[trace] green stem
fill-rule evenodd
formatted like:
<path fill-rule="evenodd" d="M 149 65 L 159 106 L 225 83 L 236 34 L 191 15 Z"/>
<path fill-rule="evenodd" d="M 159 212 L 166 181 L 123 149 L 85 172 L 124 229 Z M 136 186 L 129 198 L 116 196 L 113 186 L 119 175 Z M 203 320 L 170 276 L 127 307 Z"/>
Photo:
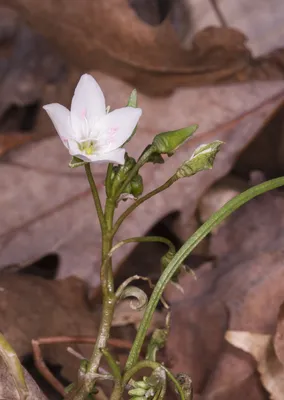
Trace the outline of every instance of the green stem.
<path fill-rule="evenodd" d="M 126 387 L 125 386 L 129 381 L 132 377 L 134 375 L 139 371 L 142 369 L 147 368 L 153 369 L 154 370 L 162 365 L 157 362 L 152 361 L 148 360 L 143 360 L 138 362 L 132 367 L 132 368 L 126 371 L 123 377 L 122 382 L 122 388 Z"/>
<path fill-rule="evenodd" d="M 107 349 L 103 349 L 102 351 L 111 370 L 113 375 L 115 384 L 112 392 L 111 399 L 116 399 L 116 398 L 120 399 L 119 396 L 121 394 L 122 390 L 122 378 L 120 370 L 116 362 L 108 351 Z"/>
<path fill-rule="evenodd" d="M 132 180 L 133 178 L 137 173 L 141 167 L 145 164 L 152 153 L 153 152 L 153 148 L 151 147 L 143 154 L 142 154 L 137 163 L 134 167 L 129 173 L 126 180 L 125 181 L 119 190 L 117 194 L 116 192 L 115 198 L 119 198 L 119 197 L 123 192 L 124 190 Z"/>
<path fill-rule="evenodd" d="M 92 194 L 95 205 L 97 211 L 98 217 L 100 223 L 101 231 L 104 232 L 105 225 L 104 220 L 104 216 L 98 192 L 97 187 L 93 178 L 93 176 L 91 170 L 90 163 L 86 163 L 88 164 L 85 164 L 85 168 L 86 174 L 88 179 Z"/>
<path fill-rule="evenodd" d="M 114 252 L 124 245 L 130 243 L 135 242 L 139 243 L 150 242 L 158 242 L 166 244 L 172 252 L 175 252 L 175 247 L 172 242 L 168 239 L 163 237 L 157 236 L 146 236 L 142 237 L 134 237 L 127 239 L 123 240 L 114 246 L 111 250 L 108 255 L 108 258 L 112 256 Z"/>
<path fill-rule="evenodd" d="M 126 370 L 131 370 L 138 360 L 141 349 L 154 312 L 161 296 L 165 288 L 184 260 L 190 253 L 203 239 L 214 228 L 222 222 L 226 218 L 241 206 L 255 197 L 268 191 L 284 185 L 284 177 L 280 177 L 263 183 L 252 188 L 237 196 L 228 202 L 219 210 L 212 215 L 187 241 L 180 249 L 172 260 L 162 274 L 155 287 L 149 301 L 135 339 L 126 364 Z"/>
<path fill-rule="evenodd" d="M 107 197 L 110 197 L 111 193 L 111 177 L 113 169 L 113 164 L 111 163 L 108 164 L 106 179 L 105 180 L 105 185 Z"/>
<path fill-rule="evenodd" d="M 113 236 L 111 233 L 112 228 L 114 211 L 115 207 L 114 202 L 107 198 L 105 210 L 105 231 L 103 232 L 102 255 L 102 263 L 100 277 L 102 288 L 103 299 L 102 316 L 97 338 L 93 353 L 90 359 L 87 375 L 89 374 L 90 378 L 89 381 L 92 381 L 92 375 L 97 372 L 102 355 L 102 351 L 106 346 L 109 335 L 114 311 L 115 301 L 114 287 L 112 267 L 111 259 L 108 255 L 112 247 Z"/>
<path fill-rule="evenodd" d="M 75 400 L 85 400 L 92 389 L 97 378 L 97 371 L 110 334 L 110 330 L 114 311 L 115 302 L 115 298 L 113 278 L 111 258 L 108 258 L 106 263 L 105 260 L 112 247 L 113 236 L 112 234 L 115 205 L 113 201 L 109 197 L 106 201 L 105 210 L 105 215 L 103 213 L 97 189 L 91 172 L 90 166 L 88 163 L 85 167 L 88 179 L 90 184 L 102 231 L 102 264 L 100 274 L 102 289 L 103 300 L 102 317 L 96 341 L 92 355 L 89 362 L 87 370 L 85 374 L 83 383 L 75 392 L 71 398 Z"/>
<path fill-rule="evenodd" d="M 176 175 L 173 175 L 169 180 L 159 187 L 155 189 L 139 199 L 128 208 L 118 219 L 115 224 L 113 228 L 113 235 L 116 233 L 120 226 L 127 217 L 140 205 L 152 197 L 168 188 L 175 182 L 179 179 Z"/>

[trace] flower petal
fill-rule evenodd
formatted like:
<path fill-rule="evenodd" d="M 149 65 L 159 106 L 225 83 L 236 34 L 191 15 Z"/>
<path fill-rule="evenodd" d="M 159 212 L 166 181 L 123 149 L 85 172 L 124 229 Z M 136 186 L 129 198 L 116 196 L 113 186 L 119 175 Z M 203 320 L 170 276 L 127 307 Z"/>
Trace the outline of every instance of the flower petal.
<path fill-rule="evenodd" d="M 123 149 L 116 149 L 116 150 L 106 153 L 99 153 L 91 155 L 87 155 L 83 153 L 80 152 L 80 151 L 75 154 L 71 154 L 83 160 L 84 161 L 93 162 L 97 162 L 101 163 L 104 162 L 108 162 L 120 164 L 124 164 L 125 160 L 124 155 L 125 157 L 125 150 Z"/>
<path fill-rule="evenodd" d="M 44 111 L 45 110 L 52 121 L 54 126 L 62 141 L 64 145 L 68 148 L 68 139 L 72 138 L 74 137 L 74 133 L 71 126 L 70 121 L 70 111 L 65 107 L 57 103 L 54 103 L 43 106 Z"/>
<path fill-rule="evenodd" d="M 142 112 L 141 108 L 126 107 L 118 109 L 111 112 L 101 119 L 100 124 L 102 133 L 98 139 L 100 143 L 100 148 L 102 152 L 108 152 L 116 149 L 123 145 L 131 135 L 133 131 L 137 124 Z"/>
<path fill-rule="evenodd" d="M 74 129 L 77 130 L 78 126 L 77 126 L 80 121 L 84 121 L 85 119 L 91 123 L 95 120 L 105 115 L 106 113 L 105 99 L 102 91 L 100 87 L 96 81 L 92 76 L 88 74 L 83 74 L 80 79 L 75 90 L 71 105 L 71 122 Z"/>

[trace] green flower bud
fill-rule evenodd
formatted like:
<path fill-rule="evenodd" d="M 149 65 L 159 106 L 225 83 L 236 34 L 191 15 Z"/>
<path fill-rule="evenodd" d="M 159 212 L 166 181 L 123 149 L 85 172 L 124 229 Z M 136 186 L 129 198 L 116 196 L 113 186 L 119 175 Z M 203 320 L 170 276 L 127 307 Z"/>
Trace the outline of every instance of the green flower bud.
<path fill-rule="evenodd" d="M 168 154 L 169 156 L 173 154 L 175 150 L 177 150 L 186 140 L 190 138 L 199 126 L 195 124 L 185 128 L 173 131 L 165 132 L 156 135 L 152 143 L 152 146 L 154 150 L 154 153 L 163 154 Z"/>
<path fill-rule="evenodd" d="M 140 388 L 135 388 L 128 391 L 129 396 L 144 396 L 146 391 L 144 390 L 146 389 Z"/>
<path fill-rule="evenodd" d="M 215 158 L 223 142 L 217 140 L 209 144 L 204 144 L 198 147 L 194 152 L 191 158 L 187 161 L 177 170 L 176 175 L 180 178 L 192 176 L 198 172 L 209 169 L 212 169 Z"/>
<path fill-rule="evenodd" d="M 131 184 L 131 190 L 130 194 L 131 194 L 136 198 L 140 196 L 143 192 L 144 187 L 143 184 L 143 180 L 141 175 L 137 174 L 132 180 L 130 186 Z"/>
<path fill-rule="evenodd" d="M 135 396 L 137 397 L 132 397 L 131 400 L 145 400 L 145 397 L 143 396 Z"/>
<path fill-rule="evenodd" d="M 135 388 L 141 388 L 145 390 L 149 389 L 149 385 L 144 381 L 135 381 L 137 382 L 133 382 L 135 383 L 133 384 Z"/>
<path fill-rule="evenodd" d="M 136 164 L 135 158 L 129 157 L 126 153 L 125 158 L 125 164 L 120 166 L 113 167 L 110 186 L 112 195 L 114 195 L 121 185 L 123 184 L 127 177 L 129 172 L 131 171 Z M 126 190 L 125 193 L 129 193 Z"/>

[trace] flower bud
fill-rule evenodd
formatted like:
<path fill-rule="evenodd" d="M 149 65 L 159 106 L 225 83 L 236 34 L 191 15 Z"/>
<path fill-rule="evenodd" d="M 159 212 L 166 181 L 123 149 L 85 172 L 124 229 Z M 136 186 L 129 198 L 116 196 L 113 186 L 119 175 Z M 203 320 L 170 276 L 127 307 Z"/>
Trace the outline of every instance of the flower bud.
<path fill-rule="evenodd" d="M 132 179 L 131 184 L 131 190 L 130 194 L 131 194 L 136 198 L 140 196 L 143 192 L 144 187 L 143 184 L 143 180 L 141 175 L 138 174 Z"/>
<path fill-rule="evenodd" d="M 125 161 L 124 165 L 113 167 L 110 186 L 111 186 L 111 192 L 113 196 L 119 188 L 125 181 L 127 177 L 129 172 L 133 169 L 136 164 L 135 158 L 129 157 L 126 153 L 125 157 Z M 128 193 L 127 190 L 126 193 Z"/>
<path fill-rule="evenodd" d="M 189 160 L 182 164 L 180 168 L 177 170 L 176 174 L 178 178 L 188 177 L 193 175 L 203 170 L 212 169 L 215 158 L 223 142 L 217 140 L 209 144 L 204 144 L 198 147 L 194 152 L 192 156 Z"/>
<path fill-rule="evenodd" d="M 152 148 L 154 149 L 153 153 L 164 154 L 173 155 L 174 151 L 178 149 L 186 140 L 190 138 L 199 126 L 195 124 L 185 128 L 173 131 L 165 132 L 156 135 L 152 143 Z"/>
<path fill-rule="evenodd" d="M 135 381 L 133 385 L 137 388 L 143 388 L 141 389 L 147 390 L 149 389 L 149 385 L 144 381 Z"/>
<path fill-rule="evenodd" d="M 141 388 L 135 388 L 128 391 L 129 396 L 144 396 L 145 394 L 145 389 Z"/>

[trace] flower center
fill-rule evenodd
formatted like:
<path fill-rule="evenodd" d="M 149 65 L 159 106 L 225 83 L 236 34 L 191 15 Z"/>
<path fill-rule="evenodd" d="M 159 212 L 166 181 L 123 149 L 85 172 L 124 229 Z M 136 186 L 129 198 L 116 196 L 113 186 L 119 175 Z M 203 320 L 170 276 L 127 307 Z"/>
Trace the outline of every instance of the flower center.
<path fill-rule="evenodd" d="M 80 150 L 80 151 L 85 152 L 86 155 L 91 155 L 95 153 L 96 149 L 96 148 L 95 144 L 93 140 L 88 140 L 80 143 L 78 143 L 78 146 Z"/>

